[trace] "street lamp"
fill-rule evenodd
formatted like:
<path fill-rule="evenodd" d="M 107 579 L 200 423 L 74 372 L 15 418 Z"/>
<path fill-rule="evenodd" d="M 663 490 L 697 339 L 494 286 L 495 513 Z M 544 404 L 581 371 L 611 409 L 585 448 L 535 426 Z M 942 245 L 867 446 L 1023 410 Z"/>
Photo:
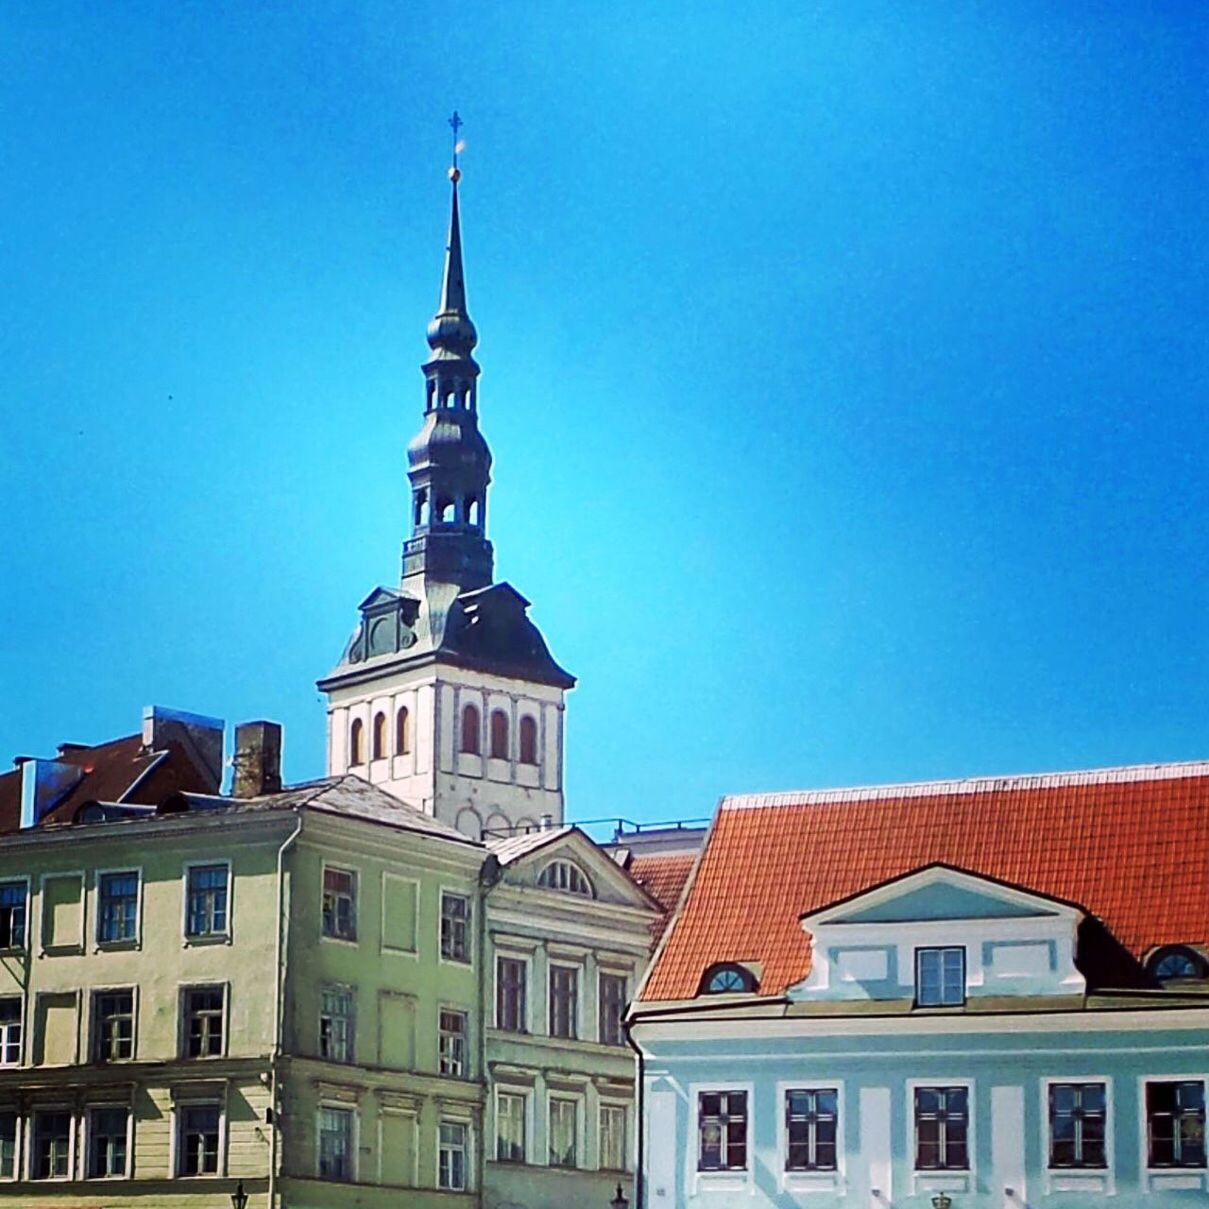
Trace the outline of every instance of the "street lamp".
<path fill-rule="evenodd" d="M 623 1192 L 622 1187 L 619 1182 L 616 1188 L 616 1195 L 610 1202 L 610 1209 L 628 1209 L 629 1203 L 628 1199 Z"/>
<path fill-rule="evenodd" d="M 953 1199 L 943 1192 L 939 1192 L 930 1199 L 934 1209 L 950 1209 Z"/>
<path fill-rule="evenodd" d="M 233 1209 L 246 1209 L 249 1197 L 245 1191 L 242 1180 L 240 1180 L 231 1196 L 231 1200 Z"/>

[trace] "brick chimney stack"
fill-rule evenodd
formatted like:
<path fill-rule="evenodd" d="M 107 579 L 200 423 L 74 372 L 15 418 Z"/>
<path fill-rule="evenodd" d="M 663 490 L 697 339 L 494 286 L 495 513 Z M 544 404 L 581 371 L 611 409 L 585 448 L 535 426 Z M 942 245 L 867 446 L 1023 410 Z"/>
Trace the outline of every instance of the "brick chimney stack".
<path fill-rule="evenodd" d="M 249 798 L 280 792 L 282 788 L 281 769 L 282 727 L 277 723 L 266 721 L 253 721 L 237 725 L 235 732 L 234 772 L 231 795 L 238 798 Z"/>

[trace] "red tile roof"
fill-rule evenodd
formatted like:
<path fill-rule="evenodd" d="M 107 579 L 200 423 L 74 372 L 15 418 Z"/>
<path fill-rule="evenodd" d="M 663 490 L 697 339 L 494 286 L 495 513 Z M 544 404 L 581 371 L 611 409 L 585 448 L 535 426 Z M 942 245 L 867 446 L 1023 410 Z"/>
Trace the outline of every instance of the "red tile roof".
<path fill-rule="evenodd" d="M 1164 943 L 1209 944 L 1209 763 L 1097 770 L 1090 772 L 727 798 L 720 806 L 697 873 L 641 996 L 645 1001 L 694 998 L 706 966 L 724 960 L 761 963 L 760 995 L 777 995 L 809 973 L 811 941 L 799 923 L 801 915 L 932 862 L 943 862 L 1080 904 L 1092 917 L 1080 939 L 1080 965 L 1093 986 L 1125 985 L 1148 949 Z"/>
<path fill-rule="evenodd" d="M 166 743 L 164 751 L 155 752 L 144 749 L 140 733 L 93 746 L 69 748 L 53 758 L 58 762 L 78 765 L 85 770 L 83 777 L 43 819 L 42 824 L 71 822 L 76 810 L 87 801 L 127 801 L 142 804 L 156 804 L 170 793 L 178 791 L 207 793 L 215 790 L 209 779 L 192 761 L 183 748 L 172 742 Z M 0 835 L 16 831 L 20 828 L 22 771 L 17 768 L 0 776 Z"/>
<path fill-rule="evenodd" d="M 675 909 L 698 854 L 691 854 L 634 856 L 627 869 L 631 877 L 659 902 L 670 915 Z"/>

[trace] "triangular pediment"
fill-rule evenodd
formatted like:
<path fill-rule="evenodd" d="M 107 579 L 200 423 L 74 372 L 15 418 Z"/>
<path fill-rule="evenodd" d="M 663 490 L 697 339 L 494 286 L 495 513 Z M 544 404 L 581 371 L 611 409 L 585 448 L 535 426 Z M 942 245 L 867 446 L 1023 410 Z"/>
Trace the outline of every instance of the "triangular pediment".
<path fill-rule="evenodd" d="M 1039 918 L 1066 915 L 1077 909 L 1071 905 L 1003 882 L 949 866 L 937 864 L 929 866 L 872 887 L 813 913 L 801 922 L 807 927 L 906 923 Z"/>

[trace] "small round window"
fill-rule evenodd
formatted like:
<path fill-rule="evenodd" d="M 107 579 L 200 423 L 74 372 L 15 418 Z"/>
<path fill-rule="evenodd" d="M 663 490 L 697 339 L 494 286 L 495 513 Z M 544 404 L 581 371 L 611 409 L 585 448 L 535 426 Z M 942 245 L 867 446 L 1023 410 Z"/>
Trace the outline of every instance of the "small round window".
<path fill-rule="evenodd" d="M 754 991 L 756 987 L 755 980 L 750 970 L 741 965 L 732 962 L 712 967 L 706 974 L 703 980 L 703 992 L 709 994 L 744 993 Z"/>
<path fill-rule="evenodd" d="M 1150 971 L 1156 979 L 1163 981 L 1175 979 L 1197 979 L 1205 977 L 1205 962 L 1195 951 L 1183 946 L 1173 946 L 1158 950 L 1148 962 Z"/>

